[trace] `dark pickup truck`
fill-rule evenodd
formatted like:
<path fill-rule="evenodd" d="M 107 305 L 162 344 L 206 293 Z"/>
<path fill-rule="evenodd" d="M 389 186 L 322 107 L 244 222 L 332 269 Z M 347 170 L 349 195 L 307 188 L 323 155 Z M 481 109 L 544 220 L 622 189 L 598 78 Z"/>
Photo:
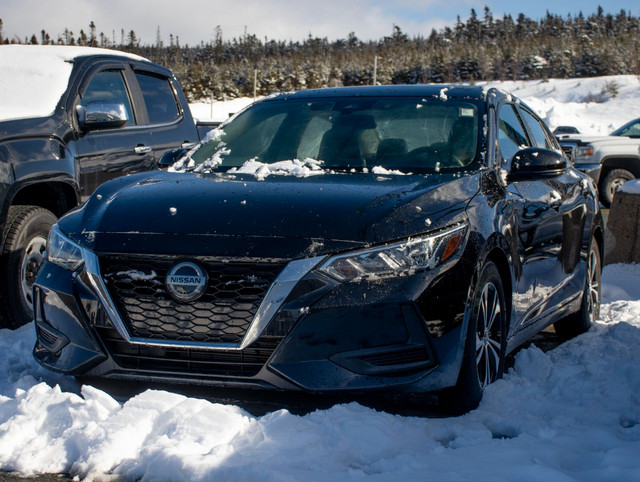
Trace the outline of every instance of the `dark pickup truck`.
<path fill-rule="evenodd" d="M 188 149 L 198 141 L 198 133 L 182 89 L 170 71 L 141 57 L 114 51 L 81 47 L 43 46 L 0 46 L 0 68 L 2 72 L 0 99 L 0 271 L 0 327 L 16 327 L 29 321 L 33 312 L 32 286 L 45 250 L 49 230 L 59 217 L 85 200 L 101 183 L 118 176 L 156 168 L 163 153 L 173 149 Z"/>

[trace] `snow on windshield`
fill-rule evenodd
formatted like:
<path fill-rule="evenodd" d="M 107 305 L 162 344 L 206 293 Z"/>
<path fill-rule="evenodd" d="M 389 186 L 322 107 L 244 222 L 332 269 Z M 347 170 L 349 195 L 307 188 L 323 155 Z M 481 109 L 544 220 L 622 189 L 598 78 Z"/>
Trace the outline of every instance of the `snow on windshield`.
<path fill-rule="evenodd" d="M 147 60 L 139 56 L 110 50 L 84 47 L 8 45 L 10 46 L 0 46 L 0 70 L 2 74 L 0 82 L 0 121 L 20 118 L 49 116 L 53 113 L 62 95 L 66 90 L 73 65 L 71 61 L 76 57 L 99 54 L 104 55 L 120 55 L 139 60 Z"/>

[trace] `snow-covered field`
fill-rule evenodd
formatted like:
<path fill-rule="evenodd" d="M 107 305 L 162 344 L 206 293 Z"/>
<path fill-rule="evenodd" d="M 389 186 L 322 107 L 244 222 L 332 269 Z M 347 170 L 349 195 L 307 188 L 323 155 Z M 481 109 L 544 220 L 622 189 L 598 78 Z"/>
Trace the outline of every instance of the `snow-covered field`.
<path fill-rule="evenodd" d="M 527 81 L 483 82 L 477 84 L 501 88 L 516 95 L 536 111 L 552 130 L 559 125 L 570 125 L 578 127 L 581 133 L 592 135 L 606 135 L 627 122 L 640 116 L 640 77 L 631 75 L 575 79 L 558 79 Z M 241 98 L 229 101 L 209 103 L 204 102 L 191 104 L 191 109 L 196 119 L 223 121 L 231 114 L 237 112 L 251 103 L 253 99 Z"/>
<path fill-rule="evenodd" d="M 534 346 L 518 352 L 513 368 L 501 380 L 489 387 L 479 408 L 458 418 L 420 418 L 387 414 L 352 403 L 299 416 L 282 409 L 257 417 L 237 407 L 152 389 L 120 402 L 97 388 L 79 385 L 74 379 L 42 369 L 30 356 L 36 335 L 30 325 L 14 331 L 0 330 L 0 471 L 26 475 L 45 472 L 70 474 L 81 479 L 299 481 L 373 480 L 588 481 L 640 481 L 640 265 L 611 265 L 604 268 L 601 319 L 589 332 L 546 353 Z M 551 126 L 572 124 L 588 134 L 605 134 L 640 114 L 640 82 L 636 76 L 610 78 L 503 84 L 539 112 Z M 241 108 L 239 99 L 232 107 L 221 103 L 205 106 L 210 114 L 195 113 L 202 118 L 223 118 Z M 600 103 L 584 103 L 589 96 L 597 94 L 614 79 L 619 94 Z"/>

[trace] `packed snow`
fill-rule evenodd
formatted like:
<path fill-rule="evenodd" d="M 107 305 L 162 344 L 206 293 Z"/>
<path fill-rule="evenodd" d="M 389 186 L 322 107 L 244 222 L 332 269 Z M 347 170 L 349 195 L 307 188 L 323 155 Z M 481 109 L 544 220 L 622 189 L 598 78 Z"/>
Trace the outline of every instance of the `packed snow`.
<path fill-rule="evenodd" d="M 631 120 L 640 116 L 640 76 L 622 75 L 575 79 L 552 79 L 525 81 L 479 82 L 476 84 L 495 87 L 514 94 L 536 111 L 552 130 L 561 125 L 569 125 L 577 127 L 581 133 L 589 135 L 606 135 Z M 248 98 L 240 98 L 229 101 L 212 102 L 206 101 L 189 104 L 195 117 L 202 120 L 222 122 L 254 101 Z M 446 89 L 442 89 L 440 96 L 446 98 Z"/>
<path fill-rule="evenodd" d="M 53 46 L 4 45 L 0 47 L 0 102 L 0 121 L 22 118 L 48 116 L 53 114 L 57 105 L 66 89 L 73 66 L 72 61 L 76 57 L 99 54 L 124 56 L 138 60 L 147 60 L 142 57 L 132 54 L 105 49 L 85 47 Z"/>
<path fill-rule="evenodd" d="M 519 352 L 505 377 L 488 388 L 478 409 L 458 418 L 428 418 L 394 415 L 351 402 L 297 416 L 283 408 L 257 417 L 237 406 L 220 404 L 167 391 L 149 390 L 127 400 L 116 400 L 105 392 L 40 367 L 30 355 L 36 337 L 32 326 L 0 331 L 0 470 L 28 475 L 45 472 L 64 473 L 86 480 L 106 480 L 108 476 L 136 480 L 309 480 L 320 481 L 353 480 L 462 480 L 640 481 L 640 283 L 640 265 L 617 264 L 604 268 L 601 318 L 590 331 L 545 353 L 534 345 Z"/>
<path fill-rule="evenodd" d="M 601 318 L 587 333 L 545 352 L 533 345 L 518 352 L 505 378 L 488 387 L 479 408 L 461 417 L 437 418 L 406 416 L 379 411 L 354 402 L 313 410 L 301 416 L 280 408 L 258 416 L 237 405 L 214 403 L 203 398 L 154 389 L 129 398 L 114 397 L 102 390 L 40 367 L 31 355 L 36 336 L 32 325 L 14 331 L 0 330 L 0 471 L 28 475 L 40 473 L 64 473 L 85 480 L 240 480 L 297 481 L 374 480 L 395 481 L 431 479 L 453 481 L 483 480 L 562 481 L 640 481 L 640 265 L 617 264 L 604 267 Z M 612 78 L 501 83 L 500 87 L 512 91 L 541 114 L 551 127 L 573 124 L 586 134 L 607 134 L 640 113 L 640 93 L 638 77 L 623 76 Z M 218 103 L 206 107 L 221 120 L 237 108 Z M 614 90 L 610 83 L 615 80 L 618 94 L 594 101 L 588 94 Z"/>

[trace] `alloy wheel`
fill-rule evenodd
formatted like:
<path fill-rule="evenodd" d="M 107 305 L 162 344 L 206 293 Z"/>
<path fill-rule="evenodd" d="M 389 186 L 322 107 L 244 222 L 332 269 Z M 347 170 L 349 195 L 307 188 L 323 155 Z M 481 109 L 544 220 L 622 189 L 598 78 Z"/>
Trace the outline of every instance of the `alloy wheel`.
<path fill-rule="evenodd" d="M 503 314 L 501 308 L 500 296 L 496 287 L 493 283 L 489 282 L 484 286 L 481 297 L 477 321 L 476 336 L 476 364 L 480 385 L 483 389 L 498 378 L 498 374 L 500 367 L 500 358 L 502 342 L 502 318 Z"/>
<path fill-rule="evenodd" d="M 32 287 L 34 283 L 40 267 L 43 261 L 47 243 L 47 239 L 42 236 L 34 236 L 29 242 L 25 248 L 21 269 L 21 275 L 22 293 L 25 301 L 29 307 L 33 308 L 33 296 Z"/>

